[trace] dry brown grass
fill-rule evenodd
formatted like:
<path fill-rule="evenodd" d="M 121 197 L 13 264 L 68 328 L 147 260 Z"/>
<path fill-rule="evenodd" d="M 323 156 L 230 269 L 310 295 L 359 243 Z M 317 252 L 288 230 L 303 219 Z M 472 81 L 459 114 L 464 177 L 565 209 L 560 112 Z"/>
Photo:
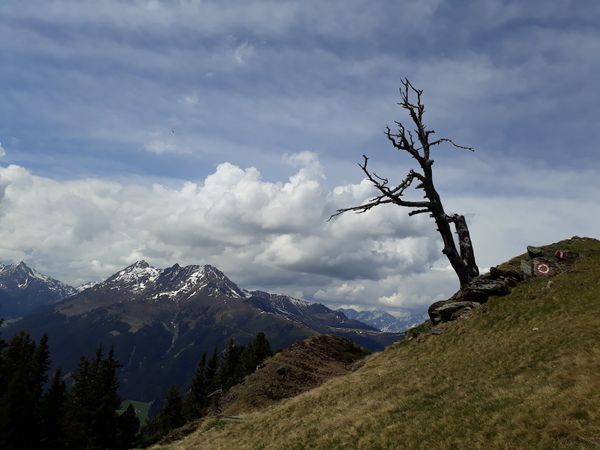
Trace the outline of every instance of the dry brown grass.
<path fill-rule="evenodd" d="M 214 419 L 206 420 L 195 433 L 170 447 L 174 449 L 344 449 L 348 448 L 369 449 L 405 448 L 410 449 L 563 449 L 600 448 L 600 243 L 591 241 L 567 243 L 576 251 L 583 244 L 589 255 L 579 260 L 569 271 L 553 277 L 550 288 L 546 279 L 537 279 L 519 286 L 507 297 L 493 299 L 483 308 L 465 320 L 442 326 L 444 333 L 436 336 L 424 334 L 410 341 L 396 344 L 381 353 L 370 356 L 362 367 L 355 372 L 334 379 L 315 389 L 257 412 L 249 413 L 237 422 Z"/>
<path fill-rule="evenodd" d="M 296 343 L 266 360 L 262 367 L 248 377 L 240 384 L 232 388 L 221 400 L 219 406 L 223 415 L 230 416 L 257 409 L 262 409 L 283 399 L 289 398 L 319 386 L 331 378 L 346 374 L 352 370 L 356 363 L 363 359 L 369 352 L 346 338 L 332 335 L 318 335 Z"/>

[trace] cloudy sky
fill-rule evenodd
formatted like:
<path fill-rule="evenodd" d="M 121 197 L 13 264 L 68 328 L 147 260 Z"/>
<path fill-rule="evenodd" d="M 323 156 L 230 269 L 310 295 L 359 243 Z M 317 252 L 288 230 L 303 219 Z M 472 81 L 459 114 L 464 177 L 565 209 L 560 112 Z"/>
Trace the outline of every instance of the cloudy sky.
<path fill-rule="evenodd" d="M 441 147 L 436 150 L 436 183 L 448 210 L 468 216 L 479 266 L 486 268 L 523 251 L 525 244 L 544 244 L 577 235 L 599 237 L 600 205 L 598 190 L 600 124 L 600 3 L 594 0 L 518 1 L 380 0 L 282 1 L 18 1 L 4 0 L 0 6 L 0 262 L 24 260 L 45 273 L 74 284 L 102 278 L 141 258 L 160 268 L 176 263 L 213 263 L 242 286 L 292 294 L 328 304 L 384 308 L 394 312 L 422 306 L 451 294 L 458 284 L 441 255 L 441 245 L 430 219 L 391 206 L 325 221 L 338 208 L 359 203 L 372 193 L 356 164 L 366 152 L 374 168 L 391 179 L 402 179 L 412 162 L 390 148 L 383 134 L 386 125 L 406 118 L 397 105 L 399 80 L 405 76 L 424 91 L 428 125 L 439 133 L 478 150 L 474 153 Z"/>

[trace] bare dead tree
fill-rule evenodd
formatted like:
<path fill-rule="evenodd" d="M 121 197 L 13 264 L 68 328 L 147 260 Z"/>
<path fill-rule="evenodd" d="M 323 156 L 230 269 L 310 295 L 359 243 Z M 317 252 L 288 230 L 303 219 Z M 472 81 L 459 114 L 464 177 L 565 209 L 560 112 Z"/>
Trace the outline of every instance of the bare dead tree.
<path fill-rule="evenodd" d="M 434 220 L 445 245 L 442 251 L 448 259 L 459 279 L 461 287 L 465 286 L 475 277 L 479 275 L 479 270 L 476 264 L 468 227 L 464 216 L 457 214 L 446 214 L 439 195 L 434 185 L 432 167 L 434 161 L 430 155 L 433 147 L 445 143 L 464 150 L 474 151 L 473 148 L 459 145 L 448 138 L 431 139 L 435 132 L 426 128 L 423 118 L 425 109 L 422 99 L 423 91 L 414 87 L 407 78 L 401 81 L 399 106 L 407 111 L 415 128 L 411 131 L 400 122 L 395 122 L 398 131 L 394 133 L 386 126 L 386 136 L 395 149 L 408 153 L 418 164 L 420 171 L 411 169 L 402 181 L 396 186 L 390 185 L 387 178 L 381 177 L 368 169 L 368 157 L 363 154 L 363 161 L 359 166 L 378 192 L 377 196 L 358 206 L 340 209 L 331 216 L 329 220 L 346 212 L 364 213 L 377 206 L 385 204 L 392 204 L 413 209 L 407 214 L 411 216 L 427 212 Z M 404 197 L 405 191 L 416 182 L 415 189 L 423 190 L 423 201 L 412 201 Z M 451 224 L 454 225 L 458 239 L 458 249 L 452 233 Z"/>

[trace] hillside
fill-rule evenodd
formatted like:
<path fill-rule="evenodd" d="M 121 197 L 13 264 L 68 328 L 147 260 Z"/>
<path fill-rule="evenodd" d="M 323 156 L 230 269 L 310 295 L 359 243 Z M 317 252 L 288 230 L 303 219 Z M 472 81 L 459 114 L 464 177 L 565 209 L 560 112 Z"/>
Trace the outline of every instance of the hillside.
<path fill-rule="evenodd" d="M 600 448 L 600 274 L 600 242 L 592 239 L 572 239 L 551 247 L 580 253 L 573 264 L 552 278 L 533 278 L 514 287 L 509 295 L 492 299 L 462 320 L 440 324 L 432 332 L 425 324 L 411 334 L 416 337 L 395 344 L 380 353 L 369 356 L 363 366 L 350 374 L 335 378 L 315 389 L 262 410 L 245 414 L 236 422 L 213 419 L 205 421 L 195 433 L 170 447 L 175 449 L 206 448 L 214 449 L 395 448 L 549 448 Z"/>
<path fill-rule="evenodd" d="M 240 384 L 234 386 L 223 395 L 214 397 L 216 401 L 208 412 L 209 416 L 219 415 L 223 420 L 238 420 L 237 414 L 267 407 L 283 399 L 290 398 L 319 386 L 331 378 L 346 374 L 357 368 L 362 360 L 369 354 L 367 350 L 344 337 L 332 335 L 317 335 L 295 343 L 264 361 L 255 372 L 246 377 Z M 198 419 L 174 430 L 159 442 L 167 444 L 183 438 L 195 430 L 202 419 Z"/>
<path fill-rule="evenodd" d="M 346 338 L 332 335 L 318 335 L 296 343 L 270 358 L 255 372 L 246 378 L 243 383 L 233 387 L 224 397 L 220 403 L 219 408 L 223 414 L 230 415 L 267 406 L 283 399 L 292 397 L 320 385 L 327 380 L 333 377 L 348 373 L 354 367 L 354 363 L 365 357 L 369 352 Z"/>

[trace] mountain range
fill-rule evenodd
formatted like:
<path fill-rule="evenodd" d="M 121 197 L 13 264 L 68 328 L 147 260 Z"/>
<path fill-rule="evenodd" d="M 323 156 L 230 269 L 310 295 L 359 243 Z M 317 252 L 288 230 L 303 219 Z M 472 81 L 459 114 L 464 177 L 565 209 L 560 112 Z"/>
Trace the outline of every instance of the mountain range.
<path fill-rule="evenodd" d="M 16 318 L 25 315 L 41 306 L 54 303 L 76 293 L 77 289 L 50 277 L 44 275 L 29 267 L 23 261 L 16 264 L 0 265 L 0 317 L 7 319 Z"/>
<path fill-rule="evenodd" d="M 350 319 L 356 320 L 369 325 L 383 332 L 403 332 L 407 329 L 421 322 L 424 318 L 415 312 L 407 311 L 400 317 L 396 317 L 389 313 L 382 310 L 371 310 L 358 311 L 352 308 L 342 308 L 337 309 Z"/>
<path fill-rule="evenodd" d="M 242 289 L 215 267 L 208 265 L 173 266 L 163 269 L 154 268 L 144 261 L 138 261 L 101 282 L 78 291 L 74 288 L 64 290 L 68 297 L 39 309 L 10 324 L 3 329 L 3 335 L 8 337 L 20 330 L 28 330 L 36 339 L 47 331 L 53 363 L 68 373 L 74 369 L 80 356 L 92 354 L 97 346 L 115 345 L 117 357 L 123 365 L 120 370 L 121 395 L 125 398 L 146 401 L 161 399 L 173 383 L 184 387 L 188 383 L 203 352 L 221 351 L 231 337 L 241 344 L 247 343 L 260 331 L 264 332 L 274 349 L 285 348 L 297 341 L 318 334 L 334 334 L 346 337 L 371 350 L 380 350 L 401 337 L 402 333 L 383 333 L 371 326 L 346 317 L 342 312 L 332 310 L 323 305 L 309 302 L 284 295 Z"/>

